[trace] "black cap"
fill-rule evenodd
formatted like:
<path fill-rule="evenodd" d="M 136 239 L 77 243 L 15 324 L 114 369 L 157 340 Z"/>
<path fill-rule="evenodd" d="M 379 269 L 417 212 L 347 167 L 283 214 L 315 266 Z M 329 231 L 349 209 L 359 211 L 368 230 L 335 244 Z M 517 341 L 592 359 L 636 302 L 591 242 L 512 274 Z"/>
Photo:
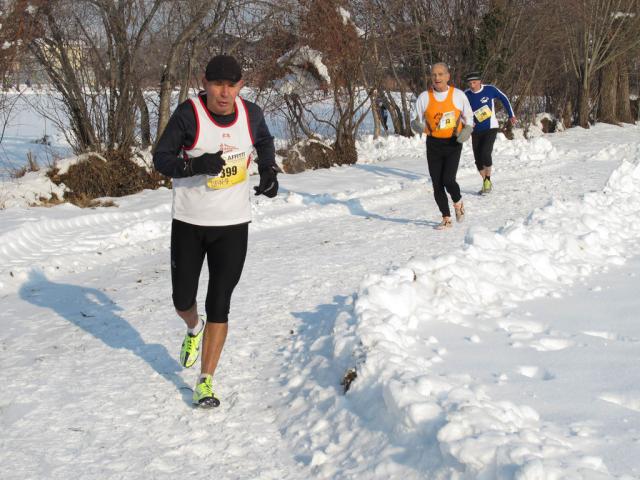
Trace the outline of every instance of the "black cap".
<path fill-rule="evenodd" d="M 467 74 L 464 79 L 465 82 L 468 82 L 472 80 L 481 80 L 481 76 L 480 72 L 474 71 Z"/>
<path fill-rule="evenodd" d="M 234 57 L 227 55 L 217 55 L 210 60 L 207 65 L 205 71 L 205 76 L 208 81 L 221 80 L 227 80 L 236 83 L 242 78 L 242 70 L 240 65 Z"/>

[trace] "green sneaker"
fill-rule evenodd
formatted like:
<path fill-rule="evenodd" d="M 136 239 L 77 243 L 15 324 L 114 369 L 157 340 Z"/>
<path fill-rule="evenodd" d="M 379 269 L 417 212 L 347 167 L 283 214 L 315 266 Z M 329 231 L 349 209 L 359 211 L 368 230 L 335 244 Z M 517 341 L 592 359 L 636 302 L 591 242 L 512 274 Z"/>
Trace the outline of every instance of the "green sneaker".
<path fill-rule="evenodd" d="M 182 343 L 180 355 L 180 362 L 184 367 L 189 368 L 194 365 L 198 358 L 200 351 L 200 347 L 204 332 L 205 326 L 203 325 L 199 333 L 195 335 L 186 334 Z"/>
<path fill-rule="evenodd" d="M 483 194 L 486 194 L 491 192 L 492 188 L 492 183 L 490 179 L 486 178 L 485 178 L 483 182 L 482 191 Z"/>
<path fill-rule="evenodd" d="M 212 391 L 212 375 L 207 375 L 204 377 L 200 378 L 194 390 L 192 403 L 203 408 L 208 408 L 217 407 L 221 404 L 219 400 Z"/>

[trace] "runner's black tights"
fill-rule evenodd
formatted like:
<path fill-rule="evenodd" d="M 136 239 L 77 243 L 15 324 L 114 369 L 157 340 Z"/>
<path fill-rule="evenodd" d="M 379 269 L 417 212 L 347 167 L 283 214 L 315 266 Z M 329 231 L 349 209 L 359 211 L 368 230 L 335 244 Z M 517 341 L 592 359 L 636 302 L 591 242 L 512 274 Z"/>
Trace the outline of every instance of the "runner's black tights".
<path fill-rule="evenodd" d="M 490 129 L 484 131 L 472 134 L 472 145 L 476 167 L 480 172 L 485 167 L 492 167 L 492 152 L 498 131 L 498 129 Z"/>
<path fill-rule="evenodd" d="M 171 266 L 174 307 L 180 311 L 187 311 L 195 304 L 201 270 L 206 254 L 209 273 L 208 287 L 205 305 L 208 322 L 227 323 L 232 292 L 240 279 L 247 251 L 248 223 L 228 226 L 202 226 L 194 225 L 174 219 L 172 223 L 171 240 Z"/>
<path fill-rule="evenodd" d="M 432 182 L 434 193 L 434 197 L 438 207 L 443 217 L 447 216 L 451 216 L 450 211 L 449 204 L 445 190 L 449 193 L 453 202 L 457 203 L 461 198 L 460 188 L 456 180 L 457 173 L 462 149 L 462 144 L 458 143 L 455 138 L 447 139 L 440 139 L 428 136 L 426 145 L 427 151 L 427 160 L 429 172 Z"/>

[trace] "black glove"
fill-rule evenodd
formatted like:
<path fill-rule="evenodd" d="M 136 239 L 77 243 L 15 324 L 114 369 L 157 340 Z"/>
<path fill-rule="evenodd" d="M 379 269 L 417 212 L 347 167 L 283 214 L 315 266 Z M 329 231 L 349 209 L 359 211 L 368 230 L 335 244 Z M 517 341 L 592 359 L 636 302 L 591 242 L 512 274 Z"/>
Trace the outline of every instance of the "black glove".
<path fill-rule="evenodd" d="M 260 180 L 259 185 L 260 186 L 254 187 L 255 195 L 263 194 L 269 198 L 274 198 L 277 194 L 278 188 L 277 173 L 275 166 L 269 165 L 265 167 L 259 167 Z"/>
<path fill-rule="evenodd" d="M 225 161 L 222 157 L 222 150 L 215 153 L 206 153 L 198 157 L 191 158 L 187 163 L 185 167 L 185 172 L 187 176 L 190 176 L 204 174 L 214 176 L 219 174 L 225 164 Z"/>

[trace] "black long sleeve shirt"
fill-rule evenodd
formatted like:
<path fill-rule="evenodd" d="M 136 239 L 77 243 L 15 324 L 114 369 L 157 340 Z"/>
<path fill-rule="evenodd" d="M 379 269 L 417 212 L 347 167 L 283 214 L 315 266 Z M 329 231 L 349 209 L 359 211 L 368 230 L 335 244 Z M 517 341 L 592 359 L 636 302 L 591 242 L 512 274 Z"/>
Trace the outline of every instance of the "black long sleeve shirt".
<path fill-rule="evenodd" d="M 191 146 L 195 140 L 197 126 L 195 114 L 191 101 L 187 100 L 178 106 L 171 117 L 156 146 L 153 158 L 154 167 L 164 175 L 174 178 L 179 178 L 187 176 L 184 171 L 185 161 L 181 153 L 183 148 Z M 273 138 L 266 124 L 262 110 L 259 106 L 244 99 L 248 114 L 250 127 L 254 141 L 254 146 L 257 152 L 259 169 L 269 166 L 275 166 L 275 148 Z M 222 125 L 232 124 L 235 119 L 237 112 L 227 115 L 217 115 L 210 111 L 216 122 Z M 204 104 L 206 105 L 206 95 L 203 95 Z"/>

